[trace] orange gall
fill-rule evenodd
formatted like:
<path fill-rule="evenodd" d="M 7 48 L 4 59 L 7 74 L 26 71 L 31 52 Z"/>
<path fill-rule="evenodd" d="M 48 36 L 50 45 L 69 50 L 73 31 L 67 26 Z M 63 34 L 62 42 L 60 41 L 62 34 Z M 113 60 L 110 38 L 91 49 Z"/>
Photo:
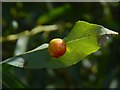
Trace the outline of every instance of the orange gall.
<path fill-rule="evenodd" d="M 49 44 L 48 51 L 51 56 L 55 58 L 59 58 L 59 57 L 63 56 L 66 51 L 66 46 L 65 42 L 61 39 L 59 38 L 55 38 L 57 39 L 52 39 Z"/>

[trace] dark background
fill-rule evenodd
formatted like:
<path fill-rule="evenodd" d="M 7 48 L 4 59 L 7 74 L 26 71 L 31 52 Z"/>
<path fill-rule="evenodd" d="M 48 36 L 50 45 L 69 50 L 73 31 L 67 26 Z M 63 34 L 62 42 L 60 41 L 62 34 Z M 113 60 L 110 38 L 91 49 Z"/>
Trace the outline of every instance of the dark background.
<path fill-rule="evenodd" d="M 107 28 L 116 32 L 120 33 L 120 3 L 116 3 L 112 2 L 111 3 L 105 2 L 71 2 L 73 3 L 67 2 L 62 3 L 58 2 L 3 2 L 2 5 L 2 37 L 4 38 L 12 34 L 17 34 L 23 32 L 27 30 L 31 31 L 35 26 L 40 25 L 51 25 L 55 24 L 59 26 L 59 29 L 48 33 L 44 32 L 39 33 L 29 38 L 27 45 L 27 48 L 25 48 L 25 51 L 31 50 L 40 45 L 47 42 L 47 43 L 52 39 L 57 37 L 62 38 L 63 38 L 68 35 L 76 21 L 80 20 L 102 25 Z M 109 41 L 98 51 L 97 52 L 90 55 L 83 60 L 76 64 L 72 66 L 67 68 L 53 69 L 23 69 L 7 65 L 3 65 L 2 72 L 2 84 L 3 88 L 42 88 L 46 89 L 51 87 L 52 88 L 72 88 L 70 89 L 77 88 L 119 88 L 120 90 L 120 81 L 119 83 L 120 77 L 120 36 L 115 36 L 117 37 L 111 37 Z M 15 48 L 17 44 L 16 44 L 18 39 L 12 40 L 4 39 L 6 40 L 1 41 L 2 45 L 2 60 L 4 60 L 11 57 L 15 55 L 16 48 Z"/>

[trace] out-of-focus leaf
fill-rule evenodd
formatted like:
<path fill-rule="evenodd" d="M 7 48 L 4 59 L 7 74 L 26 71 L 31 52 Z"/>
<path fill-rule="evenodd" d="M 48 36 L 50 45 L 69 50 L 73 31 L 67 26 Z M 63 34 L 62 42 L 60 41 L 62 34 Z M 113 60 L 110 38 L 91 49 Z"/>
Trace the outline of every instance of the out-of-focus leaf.
<path fill-rule="evenodd" d="M 18 55 L 24 53 L 26 51 L 29 38 L 29 37 L 30 36 L 20 35 L 17 41 L 15 50 L 14 55 Z"/>
<path fill-rule="evenodd" d="M 10 68 L 10 66 L 6 64 L 4 64 L 2 68 L 3 69 L 2 72 L 2 80 L 3 88 L 23 88 L 28 87 L 20 81 L 13 73 L 9 70 Z M 8 69 L 8 68 L 9 68 L 9 69 Z"/>
<path fill-rule="evenodd" d="M 44 24 L 51 21 L 56 18 L 64 14 L 65 14 L 66 11 L 70 9 L 70 5 L 68 4 L 66 4 L 64 5 L 54 9 L 47 13 L 39 17 L 37 23 L 40 24 Z"/>
<path fill-rule="evenodd" d="M 103 42 L 99 42 L 99 40 L 101 41 L 101 36 L 108 34 L 118 34 L 118 33 L 107 29 L 100 25 L 92 24 L 82 21 L 78 21 L 73 28 L 69 35 L 64 39 L 66 43 L 67 47 L 67 49 L 66 53 L 62 56 L 58 58 L 54 58 L 49 55 L 47 48 L 48 48 L 48 44 L 44 44 L 36 49 L 33 50 L 25 53 L 24 54 L 13 57 L 3 62 L 3 63 L 5 62 L 14 66 L 20 67 L 31 68 L 56 68 L 67 67 L 77 63 L 78 62 L 84 58 L 88 55 L 92 53 L 97 51 L 100 47 L 100 46 Z M 104 39 L 102 40 L 104 41 Z"/>

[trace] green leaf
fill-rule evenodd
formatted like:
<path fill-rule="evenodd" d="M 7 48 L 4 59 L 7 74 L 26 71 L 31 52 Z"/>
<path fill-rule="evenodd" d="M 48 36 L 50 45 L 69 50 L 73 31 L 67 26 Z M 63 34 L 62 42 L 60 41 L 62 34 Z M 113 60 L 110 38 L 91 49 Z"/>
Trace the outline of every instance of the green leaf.
<path fill-rule="evenodd" d="M 11 66 L 10 66 L 7 64 L 3 64 L 2 69 L 2 80 L 0 80 L 1 81 L 2 81 L 3 88 L 27 88 L 27 86 L 23 83 L 22 83 L 20 79 L 16 77 L 12 71 L 10 71 Z"/>
<path fill-rule="evenodd" d="M 92 24 L 91 24 L 87 22 L 82 21 L 78 21 L 75 25 L 72 30 L 68 36 L 64 38 L 65 41 L 67 46 L 67 50 L 65 54 L 62 56 L 58 58 L 54 58 L 49 55 L 48 50 L 48 44 L 44 44 L 33 50 L 17 56 L 10 58 L 3 62 L 3 63 L 7 63 L 14 66 L 28 68 L 58 68 L 67 67 L 75 64 L 80 61 L 88 55 L 97 51 L 100 47 L 100 46 L 104 44 L 107 38 L 106 38 L 108 34 L 118 34 L 118 33 L 107 29 L 100 25 Z"/>
<path fill-rule="evenodd" d="M 53 9 L 49 12 L 39 17 L 37 21 L 38 24 L 44 24 L 54 20 L 55 19 L 64 14 L 66 13 L 64 12 L 66 12 L 70 9 L 70 5 L 68 4 L 64 4 L 66 5 L 63 5 L 59 7 Z"/>
<path fill-rule="evenodd" d="M 94 24 L 89 23 L 84 21 L 80 21 L 76 22 L 76 23 L 69 35 L 65 38 L 66 43 L 67 42 L 75 39 L 79 39 L 84 37 L 95 36 L 98 38 L 96 39 L 100 38 L 100 36 L 108 34 L 118 34 L 118 33 L 108 29 L 100 25 Z"/>
<path fill-rule="evenodd" d="M 95 52 L 100 48 L 97 43 L 97 39 L 94 37 L 86 37 L 84 38 L 73 40 L 69 42 L 67 42 L 67 52 L 61 57 L 57 59 L 55 58 L 51 58 L 53 59 L 49 61 L 47 66 L 51 68 L 55 68 L 58 67 L 56 68 L 61 67 L 67 67 L 77 63 L 78 62 L 88 55 L 94 52 Z M 56 67 L 55 65 L 56 63 Z"/>

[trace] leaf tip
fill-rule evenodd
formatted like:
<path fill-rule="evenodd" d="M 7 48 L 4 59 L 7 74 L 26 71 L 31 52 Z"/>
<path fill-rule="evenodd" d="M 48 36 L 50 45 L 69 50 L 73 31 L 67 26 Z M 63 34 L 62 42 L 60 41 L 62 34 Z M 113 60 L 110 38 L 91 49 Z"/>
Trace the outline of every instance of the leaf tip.
<path fill-rule="evenodd" d="M 119 33 L 108 29 L 102 26 L 101 27 L 101 31 L 100 35 L 106 35 L 104 34 L 113 35 L 118 35 Z"/>

